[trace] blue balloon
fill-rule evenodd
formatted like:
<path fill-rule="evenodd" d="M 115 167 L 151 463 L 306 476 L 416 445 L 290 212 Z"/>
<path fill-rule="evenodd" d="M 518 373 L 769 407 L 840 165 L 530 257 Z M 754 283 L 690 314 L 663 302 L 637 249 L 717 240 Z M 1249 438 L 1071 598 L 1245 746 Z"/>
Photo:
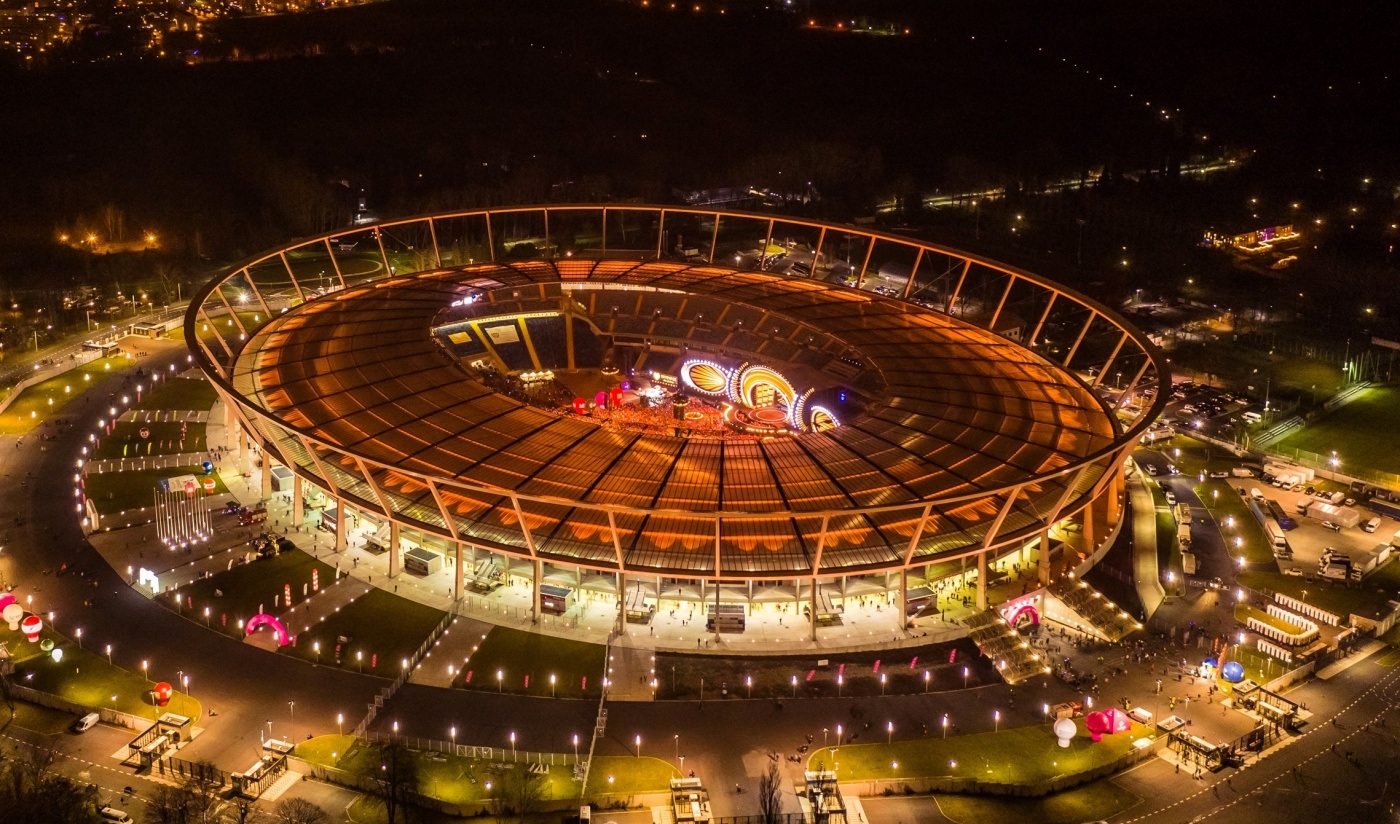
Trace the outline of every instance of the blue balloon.
<path fill-rule="evenodd" d="M 214 467 L 212 462 L 206 461 L 202 463 L 202 467 L 206 475 L 212 473 Z"/>
<path fill-rule="evenodd" d="M 1230 683 L 1238 683 L 1244 680 L 1245 674 L 1243 665 L 1236 661 L 1229 661 L 1224 666 L 1222 671 L 1223 679 Z"/>

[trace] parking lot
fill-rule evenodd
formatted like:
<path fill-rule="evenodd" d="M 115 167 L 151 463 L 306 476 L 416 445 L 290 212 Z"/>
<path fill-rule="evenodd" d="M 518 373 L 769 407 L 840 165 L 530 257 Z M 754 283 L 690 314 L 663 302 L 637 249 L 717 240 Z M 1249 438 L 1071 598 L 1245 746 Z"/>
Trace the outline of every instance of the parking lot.
<path fill-rule="evenodd" d="M 1306 491 L 1310 486 L 1316 493 L 1319 489 L 1334 490 L 1344 489 L 1340 485 L 1327 483 L 1317 486 L 1308 483 L 1299 491 L 1281 489 L 1264 483 L 1261 479 L 1247 478 L 1231 478 L 1231 486 L 1249 496 L 1252 489 L 1258 489 L 1264 500 L 1276 500 L 1285 512 L 1293 517 L 1297 527 L 1285 531 L 1286 539 L 1292 551 L 1292 559 L 1278 561 L 1280 569 L 1286 573 L 1295 570 L 1306 575 L 1317 575 L 1323 552 L 1329 547 L 1358 558 L 1381 543 L 1389 543 L 1400 529 L 1400 522 L 1390 518 L 1381 517 L 1379 525 L 1374 532 L 1366 532 L 1360 526 L 1332 528 L 1324 525 L 1324 521 L 1299 514 L 1299 503 L 1307 504 L 1318 499 Z M 1354 507 L 1361 515 L 1361 525 L 1376 515 L 1359 502 Z"/>

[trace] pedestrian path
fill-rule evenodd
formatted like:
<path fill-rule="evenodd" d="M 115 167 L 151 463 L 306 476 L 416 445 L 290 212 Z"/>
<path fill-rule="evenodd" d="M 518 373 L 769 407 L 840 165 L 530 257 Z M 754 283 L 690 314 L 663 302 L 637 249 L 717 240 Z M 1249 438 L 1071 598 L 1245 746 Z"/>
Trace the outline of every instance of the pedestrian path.
<path fill-rule="evenodd" d="M 342 608 L 348 605 L 372 589 L 370 585 L 362 581 L 341 575 L 334 581 L 323 587 L 320 592 L 282 612 L 276 617 L 294 635 L 306 632 Z"/>
<path fill-rule="evenodd" d="M 493 627 L 488 623 L 459 616 L 426 654 L 410 676 L 410 683 L 447 688 L 451 686 L 457 674 L 464 669 L 471 655 Z"/>

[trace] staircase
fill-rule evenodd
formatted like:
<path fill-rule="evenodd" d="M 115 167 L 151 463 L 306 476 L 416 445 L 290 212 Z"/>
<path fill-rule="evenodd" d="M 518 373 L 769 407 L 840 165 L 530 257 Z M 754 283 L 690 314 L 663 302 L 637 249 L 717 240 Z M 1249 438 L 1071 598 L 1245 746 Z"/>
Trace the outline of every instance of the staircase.
<path fill-rule="evenodd" d="M 989 609 L 974 615 L 965 622 L 970 631 L 970 637 L 986 657 L 993 661 L 998 672 L 1008 684 L 1014 684 L 1033 676 L 1049 672 L 1049 668 L 1039 654 L 1031 649 L 1028 642 L 995 611 Z"/>
<path fill-rule="evenodd" d="M 1078 616 L 1092 633 L 1114 642 L 1141 628 L 1141 624 L 1124 610 L 1085 582 L 1073 577 L 1065 577 L 1049 586 L 1048 594 L 1054 598 L 1064 607 Z"/>

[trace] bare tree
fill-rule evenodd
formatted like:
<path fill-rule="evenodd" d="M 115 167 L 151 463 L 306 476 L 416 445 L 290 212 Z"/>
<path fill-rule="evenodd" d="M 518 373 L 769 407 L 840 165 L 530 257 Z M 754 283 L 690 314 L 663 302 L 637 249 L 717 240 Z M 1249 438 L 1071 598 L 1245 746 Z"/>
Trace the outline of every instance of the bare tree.
<path fill-rule="evenodd" d="M 384 809 L 388 824 L 395 824 L 400 814 L 418 791 L 420 781 L 418 763 L 415 756 L 402 741 L 396 738 L 379 746 L 377 759 L 368 759 L 361 775 L 369 781 L 371 786 L 369 797 L 374 803 Z"/>
<path fill-rule="evenodd" d="M 145 821 L 149 824 L 192 824 L 190 813 L 190 794 L 184 786 L 162 784 L 153 791 L 146 806 Z"/>
<path fill-rule="evenodd" d="M 760 778 L 758 794 L 758 801 L 761 817 L 764 824 L 777 824 L 781 815 L 783 804 L 782 776 L 778 763 L 770 760 L 767 770 Z"/>
<path fill-rule="evenodd" d="M 511 791 L 510 796 L 515 808 L 515 813 L 522 818 L 526 818 L 537 812 L 544 797 L 547 783 L 545 774 L 532 772 L 527 769 L 512 771 Z"/>
<path fill-rule="evenodd" d="M 324 809 L 309 801 L 299 798 L 288 798 L 280 800 L 274 809 L 273 818 L 279 824 L 330 824 L 330 817 Z"/>
<path fill-rule="evenodd" d="M 256 801 L 242 796 L 235 796 L 230 803 L 230 809 L 232 824 L 263 824 L 269 820 L 261 808 L 256 806 Z"/>

